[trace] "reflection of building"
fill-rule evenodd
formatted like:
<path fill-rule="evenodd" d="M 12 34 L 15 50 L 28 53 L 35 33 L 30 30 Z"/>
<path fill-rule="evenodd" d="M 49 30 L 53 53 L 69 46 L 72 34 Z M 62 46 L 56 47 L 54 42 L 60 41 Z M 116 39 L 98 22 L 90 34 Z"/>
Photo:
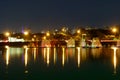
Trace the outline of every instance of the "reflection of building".
<path fill-rule="evenodd" d="M 41 46 L 42 47 L 51 47 L 51 43 L 50 40 L 45 40 L 47 39 L 43 40 L 42 39 Z"/>
<path fill-rule="evenodd" d="M 99 58 L 102 50 L 100 49 L 102 48 L 93 48 L 92 50 L 91 48 L 91 53 L 94 59 L 95 58 Z"/>
<path fill-rule="evenodd" d="M 24 53 L 24 49 L 22 48 L 18 48 L 10 47 L 9 50 L 11 55 L 12 55 L 19 54 L 17 55 Z"/>
<path fill-rule="evenodd" d="M 42 48 L 43 50 L 42 49 L 42 53 L 44 60 L 44 62 L 47 63 L 48 67 L 50 63 L 50 58 L 51 54 L 50 54 L 51 52 L 50 48 Z"/>

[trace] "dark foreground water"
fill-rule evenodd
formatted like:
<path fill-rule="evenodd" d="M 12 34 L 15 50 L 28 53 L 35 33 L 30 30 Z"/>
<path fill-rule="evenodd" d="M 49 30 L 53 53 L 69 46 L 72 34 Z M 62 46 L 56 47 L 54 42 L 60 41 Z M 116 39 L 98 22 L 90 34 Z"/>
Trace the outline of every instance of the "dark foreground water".
<path fill-rule="evenodd" d="M 82 48 L 78 47 L 74 48 L 27 48 L 9 47 L 5 47 L 7 48 L 2 47 L 0 51 L 0 80 L 120 80 L 120 49 L 118 48 L 117 50 L 109 48 L 92 48 L 94 49 L 86 48 Z"/>

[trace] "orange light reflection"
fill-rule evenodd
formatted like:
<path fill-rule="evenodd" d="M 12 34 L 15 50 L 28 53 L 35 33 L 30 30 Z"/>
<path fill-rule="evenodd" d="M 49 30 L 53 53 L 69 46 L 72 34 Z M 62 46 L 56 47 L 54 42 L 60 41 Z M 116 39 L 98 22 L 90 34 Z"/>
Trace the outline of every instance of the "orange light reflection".
<path fill-rule="evenodd" d="M 62 64 L 64 67 L 65 59 L 65 48 L 62 48 L 63 53 L 62 54 Z"/>

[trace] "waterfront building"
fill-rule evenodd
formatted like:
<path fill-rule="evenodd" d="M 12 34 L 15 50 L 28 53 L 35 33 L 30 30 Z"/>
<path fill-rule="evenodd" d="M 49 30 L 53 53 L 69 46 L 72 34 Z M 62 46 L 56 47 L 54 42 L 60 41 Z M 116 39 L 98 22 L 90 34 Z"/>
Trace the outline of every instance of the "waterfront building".
<path fill-rule="evenodd" d="M 100 38 L 93 38 L 92 41 L 91 46 L 89 47 L 93 48 L 97 48 L 102 47 L 102 45 L 99 39 Z"/>
<path fill-rule="evenodd" d="M 67 47 L 75 47 L 75 39 L 71 38 L 65 42 L 67 42 Z"/>

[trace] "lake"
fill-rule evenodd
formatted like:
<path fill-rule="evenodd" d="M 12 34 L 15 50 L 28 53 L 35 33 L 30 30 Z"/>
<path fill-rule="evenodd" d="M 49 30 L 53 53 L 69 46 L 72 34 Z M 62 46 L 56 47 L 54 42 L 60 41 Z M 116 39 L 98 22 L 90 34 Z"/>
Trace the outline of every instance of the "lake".
<path fill-rule="evenodd" d="M 117 48 L 82 48 L 78 47 L 72 48 L 59 47 L 55 48 L 56 47 L 50 48 L 27 48 L 27 46 L 23 48 L 24 47 L 13 47 L 5 46 L 0 48 L 0 80 L 43 80 L 79 80 L 77 79 L 86 80 L 120 80 L 120 48 L 116 49 Z"/>

